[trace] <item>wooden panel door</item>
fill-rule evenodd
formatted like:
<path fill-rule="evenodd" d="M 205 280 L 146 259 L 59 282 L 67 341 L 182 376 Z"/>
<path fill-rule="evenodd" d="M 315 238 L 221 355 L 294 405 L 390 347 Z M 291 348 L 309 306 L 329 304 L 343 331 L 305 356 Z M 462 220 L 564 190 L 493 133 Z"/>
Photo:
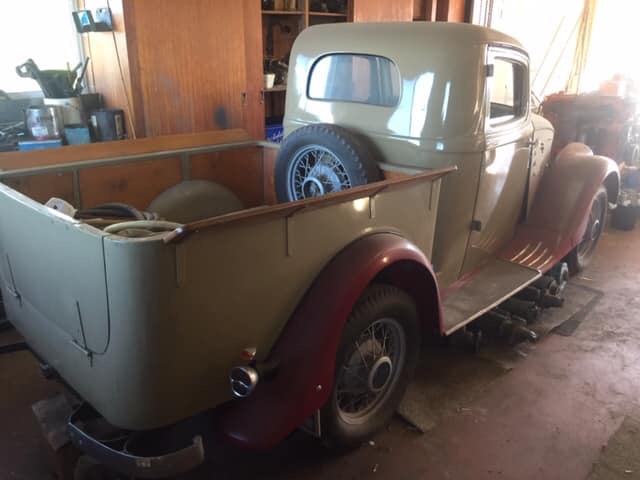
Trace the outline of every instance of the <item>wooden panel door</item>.
<path fill-rule="evenodd" d="M 219 129 L 244 127 L 244 106 L 247 102 L 247 68 L 245 46 L 245 22 L 243 2 L 220 2 L 208 0 L 127 0 L 127 33 L 131 65 L 134 90 L 140 97 L 137 101 L 144 113 L 144 128 L 147 136 L 154 136 Z"/>

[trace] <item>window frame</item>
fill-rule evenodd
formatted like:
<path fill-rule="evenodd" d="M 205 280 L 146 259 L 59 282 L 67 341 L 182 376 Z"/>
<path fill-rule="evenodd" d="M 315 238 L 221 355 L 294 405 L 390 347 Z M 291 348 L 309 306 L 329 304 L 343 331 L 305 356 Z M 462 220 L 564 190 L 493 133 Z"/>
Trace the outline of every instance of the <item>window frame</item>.
<path fill-rule="evenodd" d="M 487 68 L 487 74 L 485 80 L 485 105 L 486 111 L 485 120 L 489 130 L 506 129 L 519 125 L 525 121 L 529 117 L 530 109 L 529 60 L 528 55 L 524 52 L 514 47 L 498 45 L 489 45 L 486 64 Z M 494 65 L 496 60 L 505 61 L 521 68 L 522 74 L 519 79 L 514 67 L 514 110 L 520 104 L 520 110 L 519 114 L 491 117 L 491 105 L 492 81 L 493 77 L 488 74 L 490 67 Z M 520 84 L 518 93 L 518 81 Z"/>
<path fill-rule="evenodd" d="M 391 59 L 383 55 L 355 52 L 334 52 L 325 54 L 315 59 L 309 71 L 306 84 L 306 96 L 308 100 L 323 102 L 330 102 L 350 103 L 377 107 L 392 108 L 397 108 L 400 103 L 402 95 L 402 76 L 400 70 L 395 62 Z M 374 103 L 366 101 L 338 99 L 332 98 L 320 98 L 311 96 L 311 84 L 314 72 L 319 63 L 326 58 L 335 56 L 367 57 L 386 60 L 392 67 L 392 75 L 396 76 L 398 88 L 396 100 L 394 104 L 382 103 Z"/>

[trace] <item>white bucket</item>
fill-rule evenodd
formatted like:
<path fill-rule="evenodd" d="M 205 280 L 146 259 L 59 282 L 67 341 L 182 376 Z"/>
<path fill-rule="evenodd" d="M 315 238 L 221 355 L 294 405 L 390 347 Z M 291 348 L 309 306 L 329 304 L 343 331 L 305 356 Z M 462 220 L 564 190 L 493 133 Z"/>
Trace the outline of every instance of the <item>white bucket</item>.
<path fill-rule="evenodd" d="M 264 74 L 264 88 L 266 89 L 270 89 L 274 87 L 275 78 L 275 74 L 273 73 L 266 73 L 268 74 Z"/>
<path fill-rule="evenodd" d="M 80 97 L 71 97 L 67 98 L 44 98 L 44 104 L 48 106 L 59 106 L 62 113 L 64 125 L 76 125 L 85 123 L 84 118 L 85 117 Z"/>

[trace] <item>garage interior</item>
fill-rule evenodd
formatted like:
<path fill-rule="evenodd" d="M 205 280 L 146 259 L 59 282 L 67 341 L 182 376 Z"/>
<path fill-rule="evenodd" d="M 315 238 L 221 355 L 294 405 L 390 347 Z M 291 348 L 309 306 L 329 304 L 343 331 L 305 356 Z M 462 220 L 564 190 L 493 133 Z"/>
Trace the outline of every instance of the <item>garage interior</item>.
<path fill-rule="evenodd" d="M 273 175 L 291 133 L 287 118 L 295 100 L 301 110 L 315 94 L 301 68 L 294 69 L 294 43 L 319 25 L 338 28 L 382 22 L 399 24 L 465 23 L 494 29 L 518 40 L 527 54 L 529 109 L 553 125 L 553 144 L 546 143 L 551 163 L 576 142 L 587 146 L 582 155 L 613 160 L 620 177 L 614 189 L 602 175 L 605 202 L 602 228 L 589 214 L 565 220 L 581 230 L 572 245 L 576 249 L 592 234 L 588 265 L 576 272 L 570 265 L 568 249 L 558 256 L 542 244 L 511 250 L 511 261 L 526 255 L 535 274 L 505 296 L 470 307 L 475 313 L 443 336 L 424 334 L 414 375 L 390 421 L 356 448 L 332 450 L 323 446 L 320 413 L 270 448 L 246 449 L 222 435 L 217 426 L 221 417 L 236 418 L 235 411 L 204 411 L 162 432 L 163 450 L 139 457 L 163 455 L 195 430 L 205 432 L 204 463 L 167 479 L 243 478 L 304 479 L 417 478 L 450 479 L 640 479 L 640 335 L 635 325 L 640 305 L 638 230 L 635 226 L 640 208 L 640 129 L 638 109 L 640 66 L 629 53 L 640 7 L 627 0 L 251 0 L 64 0 L 56 2 L 8 1 L 0 18 L 0 37 L 6 46 L 0 61 L 0 183 L 0 245 L 0 281 L 8 315 L 0 321 L 0 480 L 107 480 L 136 478 L 95 460 L 72 441 L 67 430 L 68 415 L 79 406 L 73 380 L 59 377 L 56 364 L 38 354 L 44 339 L 31 340 L 34 330 L 13 316 L 39 287 L 20 285 L 20 274 L 48 286 L 61 282 L 47 298 L 62 298 L 72 289 L 93 292 L 93 280 L 66 276 L 99 268 L 104 288 L 119 247 L 100 246 L 101 261 L 62 260 L 67 251 L 91 251 L 84 243 L 66 245 L 69 227 L 51 231 L 61 237 L 44 239 L 51 251 L 16 259 L 12 250 L 29 252 L 45 223 L 31 218 L 2 227 L 3 216 L 14 215 L 25 201 L 39 204 L 31 211 L 72 209 L 72 218 L 117 235 L 103 216 L 162 222 L 172 253 L 208 230 L 213 237 L 228 235 L 219 252 L 205 254 L 201 269 L 227 256 L 239 262 L 241 248 L 253 245 L 254 264 L 225 278 L 225 282 L 253 282 L 276 256 L 264 230 L 238 231 L 256 219 L 284 222 L 283 265 L 298 254 L 319 256 L 289 238 L 313 239 L 311 223 L 299 218 L 320 208 L 322 200 L 296 196 L 292 183 L 285 201 Z M 363 197 L 318 186 L 336 204 L 343 198 L 360 214 L 383 218 L 396 195 L 415 200 L 411 175 L 423 175 L 431 196 L 445 191 L 435 186 L 458 170 L 434 170 L 431 177 L 406 166 L 393 168 L 380 164 L 381 178 L 353 185 Z M 148 211 L 194 192 L 171 189 L 182 180 L 223 186 L 206 194 L 222 205 L 178 220 L 169 214 L 149 218 Z M 522 224 L 529 216 L 562 217 L 563 192 L 543 184 L 538 194 L 559 193 L 536 210 L 535 195 L 512 208 Z M 141 349 L 137 362 L 146 363 L 145 352 L 162 353 L 158 363 L 173 379 L 190 376 L 170 360 L 182 352 L 183 331 L 174 328 L 175 348 L 164 338 L 162 349 Z M 93 331 L 84 329 L 79 299 L 70 306 L 52 299 L 50 308 L 76 312 L 81 322 L 70 343 L 94 368 Z M 138 281 L 137 301 L 162 292 L 127 259 L 117 270 L 128 283 L 109 289 L 113 297 Z M 442 291 L 457 293 L 474 275 L 468 250 L 459 265 L 460 276 Z M 297 271 L 284 268 L 247 290 L 268 297 L 259 287 L 278 288 Z M 187 300 L 227 297 L 241 304 L 239 292 L 208 293 L 200 286 Z M 186 267 L 170 266 L 178 284 L 200 263 L 183 252 Z M 436 237 L 425 244 L 437 249 L 439 224 L 429 201 L 429 225 L 420 230 Z M 260 381 L 249 389 L 248 396 L 282 368 L 265 359 Z M 299 65 L 304 65 L 305 49 L 322 52 L 322 41 L 309 45 L 300 41 Z M 517 88 L 502 99 L 518 117 Z M 114 399 L 130 385 L 117 377 L 108 398 Z M 469 231 L 480 234 L 486 226 L 469 212 Z M 157 389 L 153 394 L 174 399 L 194 393 Z M 529 129 L 525 146 L 532 152 L 542 144 Z M 161 253 L 151 253 L 143 265 L 167 263 Z M 255 347 L 241 351 L 248 365 L 255 366 Z M 329 108 L 318 114 L 322 124 L 340 113 Z M 500 69 L 492 63 L 485 76 L 502 80 Z M 136 330 L 145 348 L 155 336 Z M 398 231 L 424 221 L 398 220 Z M 566 267 L 573 271 L 568 283 L 557 280 Z M 335 56 L 345 55 L 355 48 L 346 42 Z M 392 45 L 396 39 L 380 34 L 380 45 Z M 339 229 L 316 234 L 342 239 Z M 136 411 L 153 410 L 152 397 Z M 359 108 L 358 99 L 342 101 L 349 108 Z M 442 259 L 433 259 L 438 283 Z M 61 259 L 43 263 L 58 248 Z M 528 154 L 526 170 L 534 169 L 533 153 Z M 507 270 L 496 282 L 506 282 L 514 272 Z M 250 329 L 248 322 L 223 331 Z M 444 298 L 442 312 L 455 311 Z M 430 45 L 419 45 L 416 52 L 429 52 Z M 303 281 L 290 289 L 307 291 Z M 384 108 L 386 99 L 381 96 L 375 108 Z M 113 333 L 108 329 L 105 353 Z"/>

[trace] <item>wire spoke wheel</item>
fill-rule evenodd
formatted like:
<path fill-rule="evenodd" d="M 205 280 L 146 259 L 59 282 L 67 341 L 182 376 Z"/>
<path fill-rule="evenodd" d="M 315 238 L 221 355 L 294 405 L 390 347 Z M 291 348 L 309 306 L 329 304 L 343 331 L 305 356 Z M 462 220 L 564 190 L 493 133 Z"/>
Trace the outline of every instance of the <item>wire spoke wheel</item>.
<path fill-rule="evenodd" d="M 577 248 L 577 254 L 580 259 L 585 259 L 591 256 L 595 248 L 604 227 L 604 220 L 607 206 L 602 196 L 596 196 L 593 201 L 585 233 L 581 242 Z"/>
<path fill-rule="evenodd" d="M 343 163 L 331 150 L 319 145 L 308 145 L 297 151 L 289 165 L 287 176 L 289 180 L 287 187 L 287 192 L 290 198 L 298 200 L 320 196 L 332 192 L 344 190 L 352 187 L 352 182 Z"/>
<path fill-rule="evenodd" d="M 274 172 L 275 190 L 279 202 L 298 201 L 348 189 L 377 181 L 382 178 L 378 165 L 379 155 L 374 146 L 354 132 L 340 126 L 320 123 L 301 126 L 286 135 L 279 149 Z"/>
<path fill-rule="evenodd" d="M 588 215 L 586 228 L 581 241 L 566 257 L 571 275 L 574 275 L 584 270 L 590 263 L 606 224 L 608 209 L 608 197 L 606 188 L 602 184 L 592 199 L 591 208 Z"/>
<path fill-rule="evenodd" d="M 403 329 L 394 318 L 384 318 L 375 321 L 366 328 L 353 343 L 347 354 L 345 363 L 341 366 L 336 381 L 336 396 L 338 413 L 344 422 L 351 423 L 364 423 L 377 413 L 378 408 L 385 400 L 389 394 L 393 390 L 405 363 L 406 349 L 406 337 Z"/>

